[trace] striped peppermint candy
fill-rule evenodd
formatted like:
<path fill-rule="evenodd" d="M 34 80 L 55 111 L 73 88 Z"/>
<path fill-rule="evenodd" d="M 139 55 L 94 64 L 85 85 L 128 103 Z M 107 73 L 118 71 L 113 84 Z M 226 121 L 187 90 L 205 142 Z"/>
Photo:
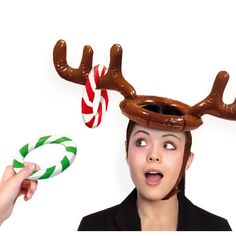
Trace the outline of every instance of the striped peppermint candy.
<path fill-rule="evenodd" d="M 50 135 L 48 136 L 44 136 L 29 143 L 23 146 L 19 151 L 15 157 L 13 161 L 13 168 L 17 174 L 22 168 L 24 168 L 25 167 L 24 160 L 29 153 L 35 149 L 46 144 L 59 144 L 64 146 L 66 151 L 65 155 L 61 161 L 57 164 L 48 168 L 40 170 L 36 170 L 27 178 L 30 179 L 47 179 L 47 178 L 55 176 L 59 174 L 69 167 L 71 165 L 75 158 L 77 150 L 75 143 L 69 138 L 62 136 L 54 136 Z"/>
<path fill-rule="evenodd" d="M 84 122 L 85 123 L 87 127 L 92 128 L 98 127 L 107 110 L 109 101 L 108 94 L 106 90 L 96 90 L 97 85 L 100 78 L 102 76 L 106 73 L 107 70 L 105 66 L 100 65 L 96 65 L 90 72 L 86 81 L 85 88 L 83 93 L 82 102 L 82 115 Z M 93 108 L 96 106 L 95 105 L 94 101 L 97 96 L 100 96 L 97 110 Z"/>

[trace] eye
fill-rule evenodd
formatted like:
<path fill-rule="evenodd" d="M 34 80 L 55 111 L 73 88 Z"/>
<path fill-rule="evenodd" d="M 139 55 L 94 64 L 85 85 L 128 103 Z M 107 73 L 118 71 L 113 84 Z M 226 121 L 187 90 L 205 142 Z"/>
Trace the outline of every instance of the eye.
<path fill-rule="evenodd" d="M 145 140 L 140 138 L 141 139 L 136 140 L 135 145 L 138 147 L 143 147 L 147 145 L 147 144 Z"/>
<path fill-rule="evenodd" d="M 167 142 L 164 144 L 164 148 L 167 150 L 175 150 L 176 148 L 176 147 L 173 143 L 169 142 Z"/>

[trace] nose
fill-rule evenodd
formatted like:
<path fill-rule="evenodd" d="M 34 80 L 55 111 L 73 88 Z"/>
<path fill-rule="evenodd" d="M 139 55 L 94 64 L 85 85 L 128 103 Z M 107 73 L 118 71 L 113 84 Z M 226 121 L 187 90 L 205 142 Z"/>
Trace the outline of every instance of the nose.
<path fill-rule="evenodd" d="M 149 162 L 159 162 L 161 160 L 157 157 L 148 157 L 147 160 Z"/>
<path fill-rule="evenodd" d="M 152 151 L 147 157 L 147 162 L 150 162 L 148 163 L 153 162 L 160 162 L 161 160 L 161 158 L 156 149 L 155 152 L 153 149 Z"/>

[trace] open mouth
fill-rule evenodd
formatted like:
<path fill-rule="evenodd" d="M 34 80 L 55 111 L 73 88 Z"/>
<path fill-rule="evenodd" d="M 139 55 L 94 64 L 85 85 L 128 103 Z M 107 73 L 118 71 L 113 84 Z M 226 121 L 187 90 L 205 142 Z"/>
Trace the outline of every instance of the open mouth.
<path fill-rule="evenodd" d="M 152 170 L 145 172 L 145 181 L 147 184 L 152 186 L 157 185 L 159 184 L 164 176 L 160 171 Z"/>

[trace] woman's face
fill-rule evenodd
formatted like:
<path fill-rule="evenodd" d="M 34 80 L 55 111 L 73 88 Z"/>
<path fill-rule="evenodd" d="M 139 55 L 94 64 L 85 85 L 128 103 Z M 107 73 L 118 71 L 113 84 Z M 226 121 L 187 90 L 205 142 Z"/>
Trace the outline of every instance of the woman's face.
<path fill-rule="evenodd" d="M 184 133 L 180 132 L 164 131 L 147 128 L 139 125 L 135 125 L 131 134 L 128 150 L 127 159 L 132 179 L 139 193 L 145 198 L 151 200 L 161 200 L 169 193 L 177 181 L 182 165 L 186 138 Z"/>

